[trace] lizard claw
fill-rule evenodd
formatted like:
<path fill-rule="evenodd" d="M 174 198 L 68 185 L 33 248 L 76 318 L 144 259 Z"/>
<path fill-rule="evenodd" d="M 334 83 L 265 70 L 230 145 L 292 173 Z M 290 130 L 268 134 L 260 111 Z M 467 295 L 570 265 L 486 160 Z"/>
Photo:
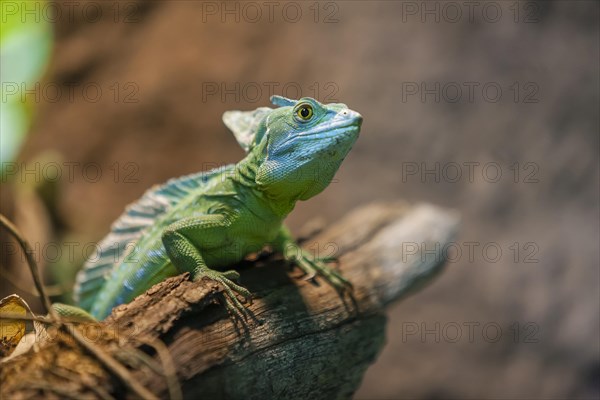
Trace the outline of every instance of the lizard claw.
<path fill-rule="evenodd" d="M 301 278 L 306 281 L 313 281 L 317 274 L 318 273 L 314 270 L 313 270 L 310 272 L 303 271 L 305 272 L 305 276 Z"/>
<path fill-rule="evenodd" d="M 245 288 L 232 281 L 239 279 L 240 275 L 237 271 L 231 270 L 223 272 L 211 270 L 202 270 L 193 278 L 196 280 L 206 277 L 221 284 L 224 289 L 225 305 L 228 311 L 238 317 L 246 320 L 250 315 L 249 310 L 242 304 L 238 298 L 238 295 L 242 297 L 244 301 L 252 304 L 252 294 Z"/>
<path fill-rule="evenodd" d="M 334 263 L 337 265 L 341 264 L 340 263 L 338 258 L 333 256 L 329 256 L 331 257 L 324 257 L 319 260 L 325 263 Z"/>
<path fill-rule="evenodd" d="M 237 271 L 233 270 L 227 270 L 229 271 L 222 272 L 222 274 L 226 279 L 233 280 L 237 280 L 240 278 L 240 274 Z"/>
<path fill-rule="evenodd" d="M 331 261 L 331 258 L 321 259 L 312 259 L 309 255 L 302 254 L 294 258 L 295 264 L 307 275 L 303 277 L 303 280 L 309 281 L 313 281 L 317 274 L 321 276 L 339 292 L 345 292 L 346 290 L 353 291 L 353 285 L 339 273 L 326 265 L 328 261 Z"/>

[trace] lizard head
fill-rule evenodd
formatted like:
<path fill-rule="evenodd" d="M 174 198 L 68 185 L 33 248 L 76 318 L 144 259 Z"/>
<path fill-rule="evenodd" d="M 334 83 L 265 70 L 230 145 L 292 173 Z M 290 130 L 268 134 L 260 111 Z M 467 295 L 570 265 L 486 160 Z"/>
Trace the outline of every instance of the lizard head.
<path fill-rule="evenodd" d="M 322 104 L 314 99 L 306 97 L 296 101 L 273 95 L 272 102 L 280 107 L 273 110 L 264 119 L 265 128 L 262 153 L 264 157 L 257 173 L 256 181 L 267 192 L 277 196 L 289 197 L 295 199 L 305 200 L 321 192 L 328 185 L 357 138 L 362 124 L 362 116 L 341 103 Z"/>
<path fill-rule="evenodd" d="M 271 96 L 271 102 L 280 108 L 273 109 L 262 107 L 252 111 L 229 111 L 224 114 L 223 121 L 233 132 L 239 144 L 257 164 L 256 182 L 262 190 L 272 196 L 284 199 L 305 200 L 319 193 L 328 185 L 357 138 L 362 124 L 362 116 L 341 103 L 323 104 L 312 98 L 305 97 L 298 100 L 293 100 L 278 96 Z"/>

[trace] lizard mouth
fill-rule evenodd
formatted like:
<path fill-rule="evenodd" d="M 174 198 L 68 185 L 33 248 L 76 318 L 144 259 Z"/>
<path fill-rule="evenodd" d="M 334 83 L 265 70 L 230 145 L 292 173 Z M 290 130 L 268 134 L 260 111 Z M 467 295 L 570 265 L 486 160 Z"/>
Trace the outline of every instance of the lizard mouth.
<path fill-rule="evenodd" d="M 345 123 L 335 127 L 330 126 L 326 128 L 313 131 L 309 131 L 287 139 L 279 148 L 283 148 L 290 142 L 297 140 L 309 142 L 313 142 L 328 141 L 335 145 L 339 145 L 342 143 L 348 143 L 350 146 L 356 139 L 360 130 L 360 125 L 345 122 Z M 327 145 L 324 147 L 328 147 L 331 145 Z"/>
<path fill-rule="evenodd" d="M 277 146 L 279 148 L 284 148 L 291 142 L 297 140 L 315 141 L 328 140 L 336 140 L 336 144 L 339 144 L 341 139 L 345 140 L 349 138 L 353 138 L 352 143 L 356 139 L 359 133 L 362 122 L 362 116 L 355 112 L 354 115 L 350 117 L 342 118 L 336 120 L 325 126 L 320 126 L 316 129 L 307 131 L 290 136 Z"/>
<path fill-rule="evenodd" d="M 317 135 L 324 139 L 337 137 L 342 136 L 348 136 L 352 134 L 358 134 L 360 130 L 360 126 L 362 121 L 362 117 L 361 119 L 357 121 L 353 120 L 343 121 L 338 124 L 331 126 L 312 131 L 309 131 L 301 134 L 299 137 L 306 138 L 317 136 Z"/>

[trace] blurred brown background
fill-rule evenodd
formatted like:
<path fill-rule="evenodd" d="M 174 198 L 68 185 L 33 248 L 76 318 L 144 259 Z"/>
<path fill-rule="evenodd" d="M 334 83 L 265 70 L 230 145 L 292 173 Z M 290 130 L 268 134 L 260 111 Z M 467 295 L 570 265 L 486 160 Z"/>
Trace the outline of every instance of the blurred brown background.
<path fill-rule="evenodd" d="M 56 44 L 44 84 L 58 84 L 63 91 L 58 102 L 41 95 L 32 129 L 18 161 L 55 160 L 63 169 L 63 177 L 51 190 L 40 189 L 50 213 L 48 231 L 28 236 L 57 241 L 74 240 L 77 264 L 84 244 L 101 238 L 122 209 L 150 186 L 175 176 L 239 160 L 244 154 L 221 122 L 223 111 L 267 106 L 269 94 L 313 96 L 324 102 L 342 101 L 365 116 L 362 135 L 329 188 L 319 196 L 299 205 L 288 220 L 295 231 L 307 220 L 317 216 L 331 222 L 361 204 L 379 200 L 405 199 L 414 202 L 428 202 L 460 210 L 464 223 L 447 269 L 433 284 L 394 307 L 389 314 L 388 344 L 367 374 L 356 398 L 463 398 L 524 399 L 598 398 L 600 390 L 599 295 L 599 3 L 591 1 L 513 2 L 408 2 L 380 1 L 204 3 L 197 1 L 103 3 L 81 1 L 79 7 L 58 2 L 65 14 L 55 24 Z M 2 212 L 25 215 L 32 211 L 14 200 L 21 177 L 13 188 L 3 183 Z M 2 294 L 17 290 L 3 279 Z"/>

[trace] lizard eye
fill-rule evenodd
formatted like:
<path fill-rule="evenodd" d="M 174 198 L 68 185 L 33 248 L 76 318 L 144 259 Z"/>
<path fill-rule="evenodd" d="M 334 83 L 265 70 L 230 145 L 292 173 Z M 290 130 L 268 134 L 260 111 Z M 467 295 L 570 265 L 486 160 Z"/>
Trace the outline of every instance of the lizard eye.
<path fill-rule="evenodd" d="M 311 105 L 307 104 L 303 104 L 298 107 L 296 111 L 296 115 L 302 120 L 304 121 L 308 121 L 313 115 L 313 109 Z"/>

